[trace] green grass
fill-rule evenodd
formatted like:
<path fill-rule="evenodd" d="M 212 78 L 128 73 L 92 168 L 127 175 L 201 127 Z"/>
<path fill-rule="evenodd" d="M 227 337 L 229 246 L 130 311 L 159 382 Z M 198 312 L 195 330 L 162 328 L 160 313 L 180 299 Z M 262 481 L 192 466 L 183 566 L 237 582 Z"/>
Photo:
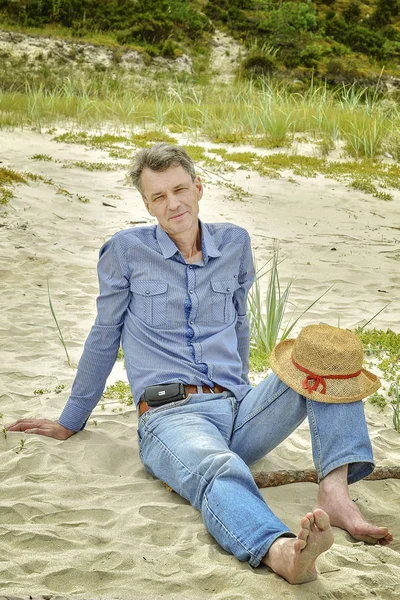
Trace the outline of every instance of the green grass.
<path fill-rule="evenodd" d="M 78 168 L 92 172 L 95 171 L 105 171 L 103 172 L 111 171 L 115 171 L 119 170 L 126 169 L 126 165 L 124 164 L 113 162 L 108 163 L 102 162 L 96 162 L 84 161 L 82 160 L 80 161 L 64 162 L 63 168 Z"/>
<path fill-rule="evenodd" d="M 0 205 L 4 205 L 8 203 L 14 197 L 14 193 L 10 188 L 11 185 L 21 183 L 28 183 L 25 177 L 16 171 L 9 169 L 5 167 L 0 167 Z"/>
<path fill-rule="evenodd" d="M 400 433 L 400 395 L 399 386 L 397 382 L 391 386 L 390 394 L 392 397 L 391 403 L 393 411 L 393 425 L 396 431 L 396 432 Z"/>
<path fill-rule="evenodd" d="M 25 441 L 26 440 L 22 439 L 20 441 L 20 446 L 17 448 L 16 453 L 18 454 L 24 449 L 25 445 Z"/>
<path fill-rule="evenodd" d="M 349 157 L 358 159 L 365 158 L 375 160 L 385 151 L 397 157 L 399 153 L 399 138 L 400 110 L 396 102 L 388 113 L 386 98 L 366 101 L 366 97 L 345 86 L 329 90 L 325 86 L 313 87 L 301 93 L 293 93 L 287 84 L 271 80 L 257 86 L 245 81 L 223 88 L 210 86 L 195 87 L 170 81 L 159 85 L 155 94 L 151 84 L 147 90 L 137 78 L 117 73 L 105 73 L 100 79 L 97 74 L 74 75 L 47 82 L 42 79 L 35 83 L 26 81 L 24 86 L 4 88 L 0 96 L 0 126 L 35 125 L 38 129 L 72 121 L 83 128 L 98 128 L 107 123 L 117 130 L 123 127 L 132 130 L 133 136 L 113 133 L 91 137 L 87 132 L 63 134 L 56 139 L 73 143 L 85 143 L 99 147 L 114 146 L 118 143 L 139 146 L 161 141 L 176 143 L 176 139 L 167 131 L 186 132 L 196 138 L 200 133 L 216 143 L 249 143 L 255 146 L 288 147 L 297 135 L 306 133 L 327 152 L 341 140 Z M 141 128 L 145 132 L 138 134 L 135 128 Z"/>
<path fill-rule="evenodd" d="M 248 313 L 250 325 L 250 364 L 252 370 L 264 370 L 268 366 L 270 353 L 278 342 L 286 339 L 303 316 L 327 293 L 328 289 L 302 311 L 300 315 L 295 318 L 293 309 L 287 323 L 283 328 L 283 320 L 287 315 L 290 293 L 293 282 L 291 279 L 282 289 L 278 269 L 280 263 L 278 246 L 274 245 L 271 259 L 259 269 L 255 258 L 256 278 L 248 297 Z M 269 273 L 268 285 L 265 299 L 262 295 L 260 280 Z"/>
<path fill-rule="evenodd" d="M 103 394 L 102 399 L 116 400 L 120 403 L 125 404 L 129 406 L 133 404 L 133 398 L 129 384 L 120 380 L 115 383 L 115 384 L 108 386 Z"/>
<path fill-rule="evenodd" d="M 233 171 L 237 168 L 257 171 L 261 176 L 274 178 L 281 177 L 282 171 L 289 171 L 295 176 L 311 178 L 320 174 L 343 183 L 348 186 L 386 201 L 394 199 L 390 189 L 400 189 L 400 163 L 390 164 L 369 158 L 364 158 L 357 160 L 328 160 L 322 157 L 297 155 L 292 153 L 277 153 L 265 156 L 250 151 L 240 152 L 223 148 L 212 148 L 207 150 L 200 146 L 188 144 L 185 148 L 193 160 L 219 172 Z M 150 129 L 138 134 L 128 136 L 105 134 L 107 135 L 92 135 L 85 131 L 77 131 L 63 134 L 55 137 L 55 141 L 80 144 L 94 148 L 108 150 L 110 158 L 131 158 L 135 148 L 149 145 L 157 141 L 178 142 L 167 133 Z M 114 170 L 126 168 L 123 163 L 90 163 L 86 161 L 76 161 L 64 166 L 76 166 L 90 170 Z M 290 174 L 291 182 L 296 181 Z"/>
<path fill-rule="evenodd" d="M 366 356 L 373 356 L 377 357 L 379 361 L 377 366 L 382 371 L 382 378 L 385 383 L 389 385 L 388 392 L 389 403 L 393 410 L 393 425 L 396 431 L 400 434 L 400 400 L 399 396 L 400 374 L 400 333 L 396 333 L 390 329 L 384 330 L 358 328 L 355 332 L 361 340 L 364 346 Z M 369 402 L 383 409 L 388 403 L 388 402 L 382 394 L 377 393 L 368 398 Z"/>
<path fill-rule="evenodd" d="M 35 154 L 30 157 L 31 160 L 40 161 L 50 162 L 54 160 L 50 155 L 43 154 L 37 153 L 39 154 Z"/>
<path fill-rule="evenodd" d="M 57 319 L 51 298 L 49 282 L 48 280 L 47 282 L 48 299 L 49 303 L 50 309 L 57 328 L 59 338 L 65 352 L 68 364 L 72 369 L 73 366 L 70 359 L 70 358 L 65 341 L 63 336 L 62 331 Z"/>

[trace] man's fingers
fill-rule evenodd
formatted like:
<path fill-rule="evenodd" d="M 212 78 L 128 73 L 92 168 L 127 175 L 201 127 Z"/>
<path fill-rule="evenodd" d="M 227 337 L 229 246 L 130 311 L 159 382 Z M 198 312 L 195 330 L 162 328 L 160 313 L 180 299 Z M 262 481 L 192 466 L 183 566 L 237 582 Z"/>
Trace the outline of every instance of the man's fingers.
<path fill-rule="evenodd" d="M 31 422 L 27 423 L 17 423 L 19 422 L 15 423 L 6 427 L 6 430 L 9 431 L 23 431 L 27 428 L 31 427 L 35 424 Z"/>
<path fill-rule="evenodd" d="M 6 431 L 24 431 L 28 428 L 39 427 L 43 426 L 46 422 L 50 423 L 52 422 L 45 419 L 21 419 L 6 427 Z"/>
<path fill-rule="evenodd" d="M 28 434 L 37 434 L 55 438 L 61 440 L 65 440 L 75 433 L 75 432 L 62 426 L 56 421 L 52 421 L 48 419 L 22 419 L 7 427 L 6 430 L 12 432 L 24 432 Z"/>
<path fill-rule="evenodd" d="M 25 431 L 30 428 L 37 426 L 39 424 L 32 422 L 28 422 L 26 423 L 18 423 L 11 425 L 7 427 L 6 428 L 7 431 Z"/>

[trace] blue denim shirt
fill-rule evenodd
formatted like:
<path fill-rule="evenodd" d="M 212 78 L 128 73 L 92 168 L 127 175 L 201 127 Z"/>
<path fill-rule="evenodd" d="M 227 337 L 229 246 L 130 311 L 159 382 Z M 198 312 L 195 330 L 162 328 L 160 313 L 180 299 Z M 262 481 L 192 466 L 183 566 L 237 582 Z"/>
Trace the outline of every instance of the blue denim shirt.
<path fill-rule="evenodd" d="M 254 280 L 254 270 L 249 235 L 243 228 L 230 224 L 200 224 L 203 260 L 200 264 L 188 264 L 172 240 L 159 225 L 136 228 L 120 231 L 102 246 L 98 266 L 100 294 L 97 300 L 97 317 L 86 341 L 70 397 L 59 419 L 60 424 L 74 431 L 82 430 L 93 409 L 101 398 L 107 378 L 115 362 L 120 343 L 123 347 L 128 379 L 137 405 L 146 386 L 172 382 L 199 385 L 216 383 L 230 390 L 240 400 L 250 389 L 248 377 L 249 330 L 246 308 L 247 294 Z"/>

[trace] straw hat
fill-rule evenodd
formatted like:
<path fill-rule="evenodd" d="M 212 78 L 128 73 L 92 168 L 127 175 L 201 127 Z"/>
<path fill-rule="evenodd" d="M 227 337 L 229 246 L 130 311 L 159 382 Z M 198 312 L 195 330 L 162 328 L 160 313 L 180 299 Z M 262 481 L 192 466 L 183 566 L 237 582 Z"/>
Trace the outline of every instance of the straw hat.
<path fill-rule="evenodd" d="M 372 373 L 362 368 L 363 356 L 363 346 L 358 337 L 349 331 L 323 324 L 305 326 L 296 339 L 285 340 L 277 345 L 272 352 L 270 358 L 270 366 L 280 379 L 291 388 L 307 398 L 321 402 L 330 403 L 346 403 L 361 400 L 378 390 L 381 384 L 379 378 Z"/>

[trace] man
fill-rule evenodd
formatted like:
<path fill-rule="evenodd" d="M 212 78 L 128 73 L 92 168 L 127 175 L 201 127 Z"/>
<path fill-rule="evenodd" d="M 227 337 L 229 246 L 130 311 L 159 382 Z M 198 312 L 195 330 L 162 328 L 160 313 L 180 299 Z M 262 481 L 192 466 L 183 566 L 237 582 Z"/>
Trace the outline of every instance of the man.
<path fill-rule="evenodd" d="M 197 219 L 203 187 L 191 160 L 181 148 L 162 143 L 137 153 L 131 169 L 131 179 L 142 195 L 148 212 L 158 220 L 158 225 L 117 232 L 101 249 L 98 270 L 100 287 L 97 316 L 87 340 L 70 397 L 57 423 L 44 419 L 21 420 L 7 429 L 65 439 L 82 429 L 101 396 L 122 340 L 128 376 L 139 414 L 138 434 L 141 459 L 145 467 L 200 510 L 206 527 L 224 549 L 255 567 L 263 563 L 294 585 L 317 578 L 315 558 L 331 546 L 333 539 L 330 523 L 347 530 L 357 539 L 372 543 L 388 544 L 392 538 L 387 528 L 368 524 L 348 495 L 348 485 L 373 471 L 373 458 L 360 398 L 377 389 L 376 379 L 366 377 L 360 370 L 328 375 L 328 387 L 350 377 L 359 392 L 350 394 L 318 392 L 315 386 L 327 384 L 314 364 L 309 365 L 300 344 L 290 361 L 277 349 L 272 359 L 281 378 L 273 374 L 253 389 L 248 380 L 249 328 L 246 313 L 246 297 L 255 277 L 249 238 L 245 229 L 229 224 L 204 224 Z M 320 480 L 317 507 L 302 519 L 297 537 L 270 511 L 259 492 L 248 467 L 278 445 L 308 416 L 310 423 L 314 459 Z M 306 382 L 299 389 L 291 369 Z M 317 364 L 322 350 L 316 349 Z M 314 341 L 316 332 L 308 329 Z"/>

